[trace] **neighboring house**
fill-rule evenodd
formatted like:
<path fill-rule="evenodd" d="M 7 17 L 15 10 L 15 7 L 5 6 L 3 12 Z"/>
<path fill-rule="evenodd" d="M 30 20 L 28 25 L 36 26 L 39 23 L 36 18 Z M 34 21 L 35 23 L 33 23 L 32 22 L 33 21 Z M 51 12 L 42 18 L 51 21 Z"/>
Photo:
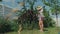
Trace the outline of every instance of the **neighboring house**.
<path fill-rule="evenodd" d="M 9 19 L 14 19 L 18 16 L 15 15 L 17 14 L 11 11 L 15 8 L 10 7 L 6 5 L 0 4 L 0 17 L 6 17 L 4 18 L 9 17 Z"/>

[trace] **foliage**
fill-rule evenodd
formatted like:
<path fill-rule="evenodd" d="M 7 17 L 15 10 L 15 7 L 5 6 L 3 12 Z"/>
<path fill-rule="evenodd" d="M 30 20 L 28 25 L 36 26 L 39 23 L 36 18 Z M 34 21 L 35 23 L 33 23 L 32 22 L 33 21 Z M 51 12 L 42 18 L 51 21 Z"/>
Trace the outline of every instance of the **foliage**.
<path fill-rule="evenodd" d="M 18 27 L 16 23 L 15 22 L 11 22 L 6 20 L 2 18 L 0 18 L 0 33 L 2 33 L 12 31 L 17 31 L 18 28 L 16 27 Z"/>
<path fill-rule="evenodd" d="M 59 0 L 42 0 L 45 5 L 51 7 L 51 13 L 55 13 L 56 16 L 56 13 L 59 14 L 60 13 L 60 4 L 59 4 L 60 3 Z M 58 13 L 57 13 L 58 12 Z"/>
<path fill-rule="evenodd" d="M 55 21 L 50 17 L 49 12 L 44 9 L 44 12 L 43 12 L 45 16 L 44 19 L 44 27 L 51 27 L 55 26 Z"/>
<path fill-rule="evenodd" d="M 59 0 L 42 0 L 43 3 L 47 6 L 51 7 L 51 9 L 50 9 L 52 14 L 56 15 L 56 23 L 59 23 L 58 22 L 58 14 L 60 14 L 60 4 Z M 59 24 L 55 25 L 57 26 Z M 46 5 L 46 3 L 47 3 L 47 4 Z"/>
<path fill-rule="evenodd" d="M 33 8 L 33 6 L 34 6 L 35 2 L 38 2 L 33 0 L 33 1 L 29 0 L 27 2 L 24 0 L 27 3 L 29 4 L 29 7 L 31 7 L 28 9 L 26 8 L 25 4 L 23 8 L 24 8 L 24 10 L 23 9 L 21 11 L 19 11 L 19 15 L 18 15 L 19 17 L 18 17 L 18 22 L 19 24 L 22 24 L 22 28 L 24 28 L 24 29 L 34 29 L 34 28 L 39 28 L 39 25 L 38 25 L 38 17 L 36 15 L 38 13 L 37 11 L 36 8 Z M 44 10 L 44 15 L 45 15 L 45 18 L 44 18 L 44 25 L 45 27 L 50 27 L 50 26 L 53 26 L 53 23 L 55 23 L 52 19 L 51 17 L 49 17 L 50 16 L 49 14 L 48 11 Z M 27 9 L 26 11 L 25 9 Z M 23 11 L 22 11 L 23 10 Z M 48 22 L 49 22 L 49 23 Z"/>
<path fill-rule="evenodd" d="M 18 18 L 18 23 L 22 24 L 22 26 L 23 28 L 28 28 L 29 29 L 29 28 L 35 28 L 33 27 L 34 26 L 34 23 L 38 23 L 34 21 L 38 20 L 36 19 L 36 16 L 33 11 L 30 10 L 27 10 L 26 13 L 22 14 L 22 15 L 20 15 L 20 17 Z M 32 12 L 30 13 L 30 12 Z M 31 13 L 33 13 L 31 14 Z M 35 24 L 36 25 L 36 24 Z"/>
<path fill-rule="evenodd" d="M 26 13 L 23 13 L 22 15 L 20 15 L 20 17 L 18 18 L 18 22 L 19 24 L 22 24 L 23 29 L 35 29 L 36 28 L 38 29 L 39 28 L 39 25 L 38 25 L 38 18 L 36 14 L 37 14 L 37 11 L 36 10 L 33 10 L 33 11 L 31 10 L 27 10 Z M 53 26 L 56 26 L 54 25 L 55 23 L 54 20 L 52 20 L 52 18 L 50 17 L 49 12 L 44 9 L 43 13 L 44 13 L 44 15 L 45 17 L 44 17 L 44 27 L 53 27 Z M 32 12 L 30 13 L 30 11 Z M 32 14 L 31 14 L 32 13 Z"/>

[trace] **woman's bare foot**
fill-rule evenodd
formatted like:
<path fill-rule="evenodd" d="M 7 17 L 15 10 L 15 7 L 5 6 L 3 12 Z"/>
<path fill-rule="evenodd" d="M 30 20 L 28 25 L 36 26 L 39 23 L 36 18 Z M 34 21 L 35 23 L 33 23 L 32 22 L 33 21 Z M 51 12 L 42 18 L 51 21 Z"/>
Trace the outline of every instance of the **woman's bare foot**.
<path fill-rule="evenodd" d="M 43 30 L 40 30 L 40 32 L 43 32 Z"/>

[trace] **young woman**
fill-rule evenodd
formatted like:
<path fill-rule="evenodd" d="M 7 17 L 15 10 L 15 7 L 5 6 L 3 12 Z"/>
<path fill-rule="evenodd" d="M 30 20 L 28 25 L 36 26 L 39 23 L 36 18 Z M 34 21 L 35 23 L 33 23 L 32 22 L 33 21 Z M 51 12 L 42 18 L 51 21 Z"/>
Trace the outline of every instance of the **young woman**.
<path fill-rule="evenodd" d="M 43 12 L 43 8 L 39 6 L 37 8 L 38 14 L 39 26 L 41 32 L 43 32 L 43 19 L 44 17 Z"/>

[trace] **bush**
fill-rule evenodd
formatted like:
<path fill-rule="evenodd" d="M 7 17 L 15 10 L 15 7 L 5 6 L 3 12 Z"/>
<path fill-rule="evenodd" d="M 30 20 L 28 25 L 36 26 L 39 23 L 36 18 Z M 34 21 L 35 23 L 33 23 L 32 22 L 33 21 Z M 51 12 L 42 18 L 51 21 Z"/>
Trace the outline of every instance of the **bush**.
<path fill-rule="evenodd" d="M 43 12 L 45 17 L 44 18 L 44 27 L 51 27 L 55 26 L 55 22 L 50 16 L 49 11 L 46 11 L 44 8 L 44 12 Z"/>
<path fill-rule="evenodd" d="M 44 22 L 44 27 L 54 27 L 55 25 L 54 19 L 53 21 L 52 18 L 48 17 L 45 17 Z"/>
<path fill-rule="evenodd" d="M 17 24 L 11 21 L 8 21 L 2 18 L 0 18 L 0 33 L 2 33 L 12 31 L 17 31 L 18 27 L 17 29 L 18 25 Z"/>

